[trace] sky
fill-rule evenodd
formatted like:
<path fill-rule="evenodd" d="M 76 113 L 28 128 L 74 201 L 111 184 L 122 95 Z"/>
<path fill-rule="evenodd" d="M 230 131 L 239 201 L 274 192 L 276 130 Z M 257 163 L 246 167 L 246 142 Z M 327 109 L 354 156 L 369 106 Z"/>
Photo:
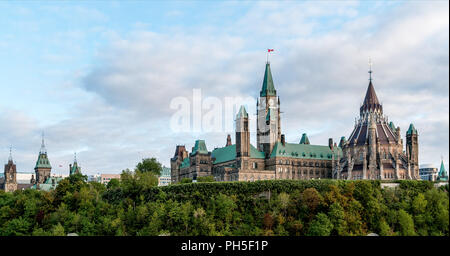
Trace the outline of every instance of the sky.
<path fill-rule="evenodd" d="M 368 57 L 372 60 L 373 82 L 377 95 L 383 105 L 384 114 L 400 128 L 404 140 L 409 124 L 413 123 L 419 134 L 419 162 L 439 167 L 442 156 L 448 171 L 449 152 L 449 1 L 281 1 L 14 1 L 0 1 L 0 161 L 7 161 L 10 147 L 19 172 L 32 172 L 39 152 L 43 131 L 53 174 L 66 174 L 75 154 L 84 174 L 118 173 L 127 168 L 132 169 L 143 157 L 156 157 L 164 166 L 169 166 L 177 144 L 185 145 L 189 152 L 196 139 L 205 139 L 209 150 L 225 145 L 228 132 L 225 128 L 210 132 L 206 129 L 177 131 L 171 126 L 171 120 L 177 111 L 169 104 L 179 96 L 192 103 L 194 89 L 201 89 L 202 100 L 210 96 L 225 102 L 225 97 L 257 97 L 261 88 L 268 48 L 273 49 L 270 60 L 274 84 L 281 101 L 281 128 L 288 142 L 299 142 L 302 133 L 307 133 L 312 144 L 327 145 L 329 137 L 339 142 L 340 137 L 351 133 L 368 85 Z M 222 114 L 223 122 L 233 122 L 234 115 Z M 251 142 L 255 146 L 256 136 L 252 129 Z M 250 120 L 256 114 L 249 108 Z"/>

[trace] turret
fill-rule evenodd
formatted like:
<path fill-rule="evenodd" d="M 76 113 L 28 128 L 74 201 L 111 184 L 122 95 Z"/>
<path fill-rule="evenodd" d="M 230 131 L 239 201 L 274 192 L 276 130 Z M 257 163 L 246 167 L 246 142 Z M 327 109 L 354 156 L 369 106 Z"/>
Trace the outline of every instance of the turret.
<path fill-rule="evenodd" d="M 45 147 L 44 140 L 44 134 L 42 134 L 42 142 L 41 147 L 36 164 L 34 170 L 35 170 L 36 178 L 36 184 L 38 185 L 43 183 L 47 180 L 46 179 L 50 177 L 51 170 L 51 166 L 47 155 L 47 151 Z"/>
<path fill-rule="evenodd" d="M 4 169 L 4 188 L 5 192 L 8 192 L 17 190 L 17 178 L 16 163 L 15 165 L 12 158 L 11 147 L 10 149 L 10 153 L 7 164 L 5 164 Z"/>
<path fill-rule="evenodd" d="M 244 106 L 241 106 L 241 107 L 236 117 L 236 156 L 239 157 L 249 157 L 250 155 L 250 141 L 249 122 L 249 118 Z"/>
<path fill-rule="evenodd" d="M 74 161 L 73 165 L 71 164 L 69 164 L 69 175 L 78 174 L 82 173 L 81 172 L 81 168 L 78 165 L 76 155 L 76 153 L 74 153 Z"/>
<path fill-rule="evenodd" d="M 406 134 L 406 146 L 408 153 L 408 162 L 410 163 L 411 167 L 411 174 L 413 179 L 418 179 L 419 177 L 419 166 L 418 155 L 419 151 L 418 146 L 418 133 L 416 129 L 412 123 L 411 123 L 408 130 Z"/>
<path fill-rule="evenodd" d="M 231 146 L 232 144 L 231 137 L 229 133 L 227 136 L 227 139 L 225 147 L 226 146 Z"/>

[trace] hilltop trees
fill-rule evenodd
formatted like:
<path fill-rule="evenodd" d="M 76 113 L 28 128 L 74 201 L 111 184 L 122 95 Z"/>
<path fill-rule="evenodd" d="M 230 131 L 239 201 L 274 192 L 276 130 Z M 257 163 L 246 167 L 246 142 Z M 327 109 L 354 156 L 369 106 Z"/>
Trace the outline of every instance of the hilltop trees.
<path fill-rule="evenodd" d="M 384 236 L 399 235 L 404 236 L 419 235 L 448 236 L 449 214 L 448 187 L 438 188 L 424 184 L 420 181 L 401 183 L 399 187 L 382 189 L 377 181 L 356 181 L 316 180 L 306 181 L 280 180 L 249 182 L 204 182 L 180 184 L 157 188 L 157 179 L 153 172 L 146 172 L 125 170 L 120 179 L 105 187 L 99 183 L 88 183 L 83 175 L 74 175 L 62 181 L 57 189 L 49 192 L 32 190 L 18 191 L 5 193 L 0 190 L 0 235 L 40 235 L 62 236 L 72 232 L 81 235 L 236 235 L 251 236 L 255 235 L 330 236 L 366 235 L 373 232 Z"/>

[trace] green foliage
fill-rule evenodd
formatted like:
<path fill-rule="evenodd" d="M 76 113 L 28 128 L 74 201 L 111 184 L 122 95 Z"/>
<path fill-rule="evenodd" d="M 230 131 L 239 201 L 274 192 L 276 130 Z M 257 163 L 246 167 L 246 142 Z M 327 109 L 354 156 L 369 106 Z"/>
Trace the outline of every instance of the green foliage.
<path fill-rule="evenodd" d="M 307 235 L 312 236 L 329 236 L 333 228 L 333 224 L 327 216 L 327 215 L 323 213 L 319 213 L 315 218 L 310 225 Z"/>
<path fill-rule="evenodd" d="M 181 184 L 192 183 L 192 179 L 190 178 L 184 178 L 180 180 L 182 181 L 178 182 Z"/>
<path fill-rule="evenodd" d="M 189 182 L 162 187 L 157 187 L 157 178 L 152 171 L 137 171 L 124 170 L 120 180 L 113 180 L 106 186 L 96 182 L 88 183 L 83 175 L 73 175 L 61 181 L 56 189 L 50 192 L 31 190 L 0 193 L 0 235 L 64 236 L 70 233 L 76 233 L 82 236 L 99 235 L 116 236 L 146 236 L 150 235 L 193 236 L 203 235 L 216 236 L 228 235 L 249 236 L 306 236 L 341 236 L 366 235 L 373 232 L 383 236 L 403 235 L 449 236 L 449 206 L 448 187 L 436 188 L 428 182 L 416 181 L 401 182 L 397 188 L 381 188 L 379 181 L 309 180 L 278 180 L 247 182 L 209 182 L 207 177 L 201 182 L 193 183 Z"/>
<path fill-rule="evenodd" d="M 142 173 L 148 172 L 152 173 L 156 176 L 160 176 L 161 175 L 162 167 L 161 163 L 160 163 L 155 159 L 157 158 L 144 158 L 141 162 L 136 165 L 135 171 L 138 171 Z"/>
<path fill-rule="evenodd" d="M 204 176 L 200 177 L 197 177 L 197 182 L 215 182 L 215 181 L 213 176 Z"/>

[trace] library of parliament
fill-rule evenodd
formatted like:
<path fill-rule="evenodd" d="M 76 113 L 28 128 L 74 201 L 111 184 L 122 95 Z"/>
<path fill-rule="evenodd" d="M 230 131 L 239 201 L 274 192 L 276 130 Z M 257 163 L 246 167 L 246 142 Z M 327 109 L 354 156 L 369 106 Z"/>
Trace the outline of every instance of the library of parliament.
<path fill-rule="evenodd" d="M 349 180 L 362 179 L 380 180 L 419 179 L 418 146 L 418 132 L 412 123 L 407 130 L 405 148 L 400 128 L 387 118 L 383 113 L 383 107 L 377 97 L 372 80 L 372 71 L 369 69 L 369 82 L 363 103 L 359 110 L 359 117 L 355 123 L 354 128 L 348 139 L 343 135 L 337 145 L 330 137 L 327 145 L 314 145 L 310 143 L 307 134 L 303 134 L 299 142 L 287 142 L 281 131 L 280 102 L 273 80 L 269 61 L 267 62 L 261 90 L 257 105 L 256 147 L 250 144 L 249 115 L 242 105 L 236 117 L 235 143 L 233 144 L 230 134 L 226 139 L 226 146 L 208 151 L 205 140 L 196 140 L 191 152 L 188 152 L 184 145 L 177 145 L 174 155 L 171 159 L 171 176 L 172 182 L 178 182 L 185 178 L 196 179 L 203 176 L 213 176 L 216 181 L 247 181 L 281 179 L 345 179 Z"/>

